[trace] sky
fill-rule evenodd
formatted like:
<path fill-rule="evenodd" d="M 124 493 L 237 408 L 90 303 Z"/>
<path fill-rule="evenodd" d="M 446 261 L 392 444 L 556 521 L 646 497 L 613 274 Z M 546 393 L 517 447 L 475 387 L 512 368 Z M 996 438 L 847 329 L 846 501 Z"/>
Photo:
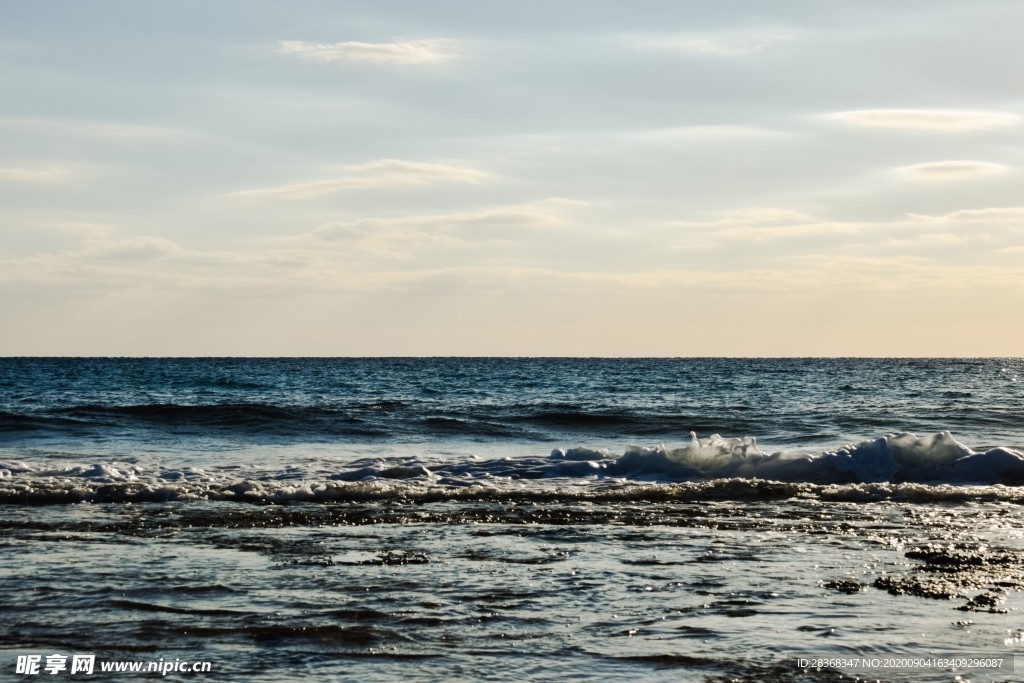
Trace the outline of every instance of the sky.
<path fill-rule="evenodd" d="M 755 1 L 607 0 L 485 1 L 39 0 L 0 3 L 0 355 L 218 356 L 1024 356 L 1024 41 L 1024 4 L 1016 0 Z"/>

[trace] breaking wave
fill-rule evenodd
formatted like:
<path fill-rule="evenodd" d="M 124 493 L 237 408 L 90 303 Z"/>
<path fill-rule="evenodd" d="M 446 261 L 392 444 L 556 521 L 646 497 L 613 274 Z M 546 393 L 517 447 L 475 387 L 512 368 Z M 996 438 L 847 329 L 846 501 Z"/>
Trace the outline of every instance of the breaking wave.
<path fill-rule="evenodd" d="M 810 497 L 849 500 L 909 499 L 920 500 L 954 500 L 993 498 L 1024 501 L 1024 477 L 1024 454 L 1006 447 L 977 452 L 957 441 L 948 431 L 922 437 L 907 433 L 891 435 L 817 454 L 763 453 L 753 437 L 691 436 L 691 443 L 680 448 L 628 446 L 622 454 L 580 447 L 554 450 L 547 458 L 462 459 L 454 462 L 388 458 L 357 461 L 345 470 L 327 462 L 290 466 L 276 470 L 241 469 L 237 466 L 169 469 L 122 462 L 52 466 L 19 462 L 0 463 L 0 504 L 49 504 L 91 502 L 226 500 L 256 503 L 333 502 L 393 498 L 435 500 L 521 499 L 526 500 L 616 500 Z"/>

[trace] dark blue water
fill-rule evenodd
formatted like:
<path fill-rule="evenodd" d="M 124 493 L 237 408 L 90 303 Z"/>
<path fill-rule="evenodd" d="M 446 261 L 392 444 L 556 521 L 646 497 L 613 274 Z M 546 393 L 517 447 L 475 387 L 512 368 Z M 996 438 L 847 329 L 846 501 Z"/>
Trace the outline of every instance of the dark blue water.
<path fill-rule="evenodd" d="M 569 446 L 687 438 L 688 433 L 751 436 L 773 447 L 832 446 L 904 431 L 927 433 L 948 430 L 976 449 L 1024 446 L 1024 361 L 1006 359 L 439 359 L 0 359 L 0 433 L 5 442 L 143 435 L 148 439 L 178 440 L 201 435 L 244 441 L 389 443 L 445 439 L 559 442 Z"/>

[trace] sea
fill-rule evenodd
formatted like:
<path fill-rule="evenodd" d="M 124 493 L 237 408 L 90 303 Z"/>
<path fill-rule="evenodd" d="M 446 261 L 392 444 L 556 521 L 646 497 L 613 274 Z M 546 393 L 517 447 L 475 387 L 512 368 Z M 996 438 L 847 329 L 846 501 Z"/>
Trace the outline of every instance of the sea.
<path fill-rule="evenodd" d="M 5 680 L 428 681 L 636 681 L 691 682 L 885 681 L 1006 682 L 1024 679 L 1024 360 L 1007 358 L 896 359 L 570 358 L 0 358 L 0 677 Z"/>

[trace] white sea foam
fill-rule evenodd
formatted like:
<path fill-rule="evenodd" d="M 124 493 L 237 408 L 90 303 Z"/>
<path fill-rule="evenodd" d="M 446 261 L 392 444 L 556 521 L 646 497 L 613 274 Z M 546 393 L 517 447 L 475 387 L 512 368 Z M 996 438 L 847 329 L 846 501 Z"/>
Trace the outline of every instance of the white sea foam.
<path fill-rule="evenodd" d="M 692 436 L 689 444 L 680 448 L 627 446 L 621 456 L 589 448 L 556 449 L 546 458 L 462 459 L 440 462 L 382 458 L 358 463 L 357 467 L 333 470 L 321 461 L 275 469 L 233 466 L 167 469 L 124 462 L 55 465 L 20 462 L 0 463 L 0 502 L 51 503 L 89 501 L 214 499 L 256 502 L 323 501 L 395 496 L 464 497 L 458 490 L 491 491 L 495 496 L 516 492 L 539 496 L 560 495 L 570 489 L 576 497 L 639 486 L 649 496 L 652 487 L 687 482 L 687 496 L 720 495 L 732 489 L 736 495 L 778 495 L 777 482 L 794 486 L 784 495 L 830 495 L 828 486 L 847 486 L 850 499 L 897 496 L 901 486 L 935 487 L 941 485 L 1019 486 L 1024 483 L 1024 454 L 1004 447 L 979 453 L 958 442 L 948 431 L 922 437 L 903 432 L 817 454 L 763 453 L 753 437 Z M 737 482 L 724 488 L 720 483 L 709 489 L 709 482 Z M 864 489 L 868 485 L 882 485 L 890 489 Z"/>

